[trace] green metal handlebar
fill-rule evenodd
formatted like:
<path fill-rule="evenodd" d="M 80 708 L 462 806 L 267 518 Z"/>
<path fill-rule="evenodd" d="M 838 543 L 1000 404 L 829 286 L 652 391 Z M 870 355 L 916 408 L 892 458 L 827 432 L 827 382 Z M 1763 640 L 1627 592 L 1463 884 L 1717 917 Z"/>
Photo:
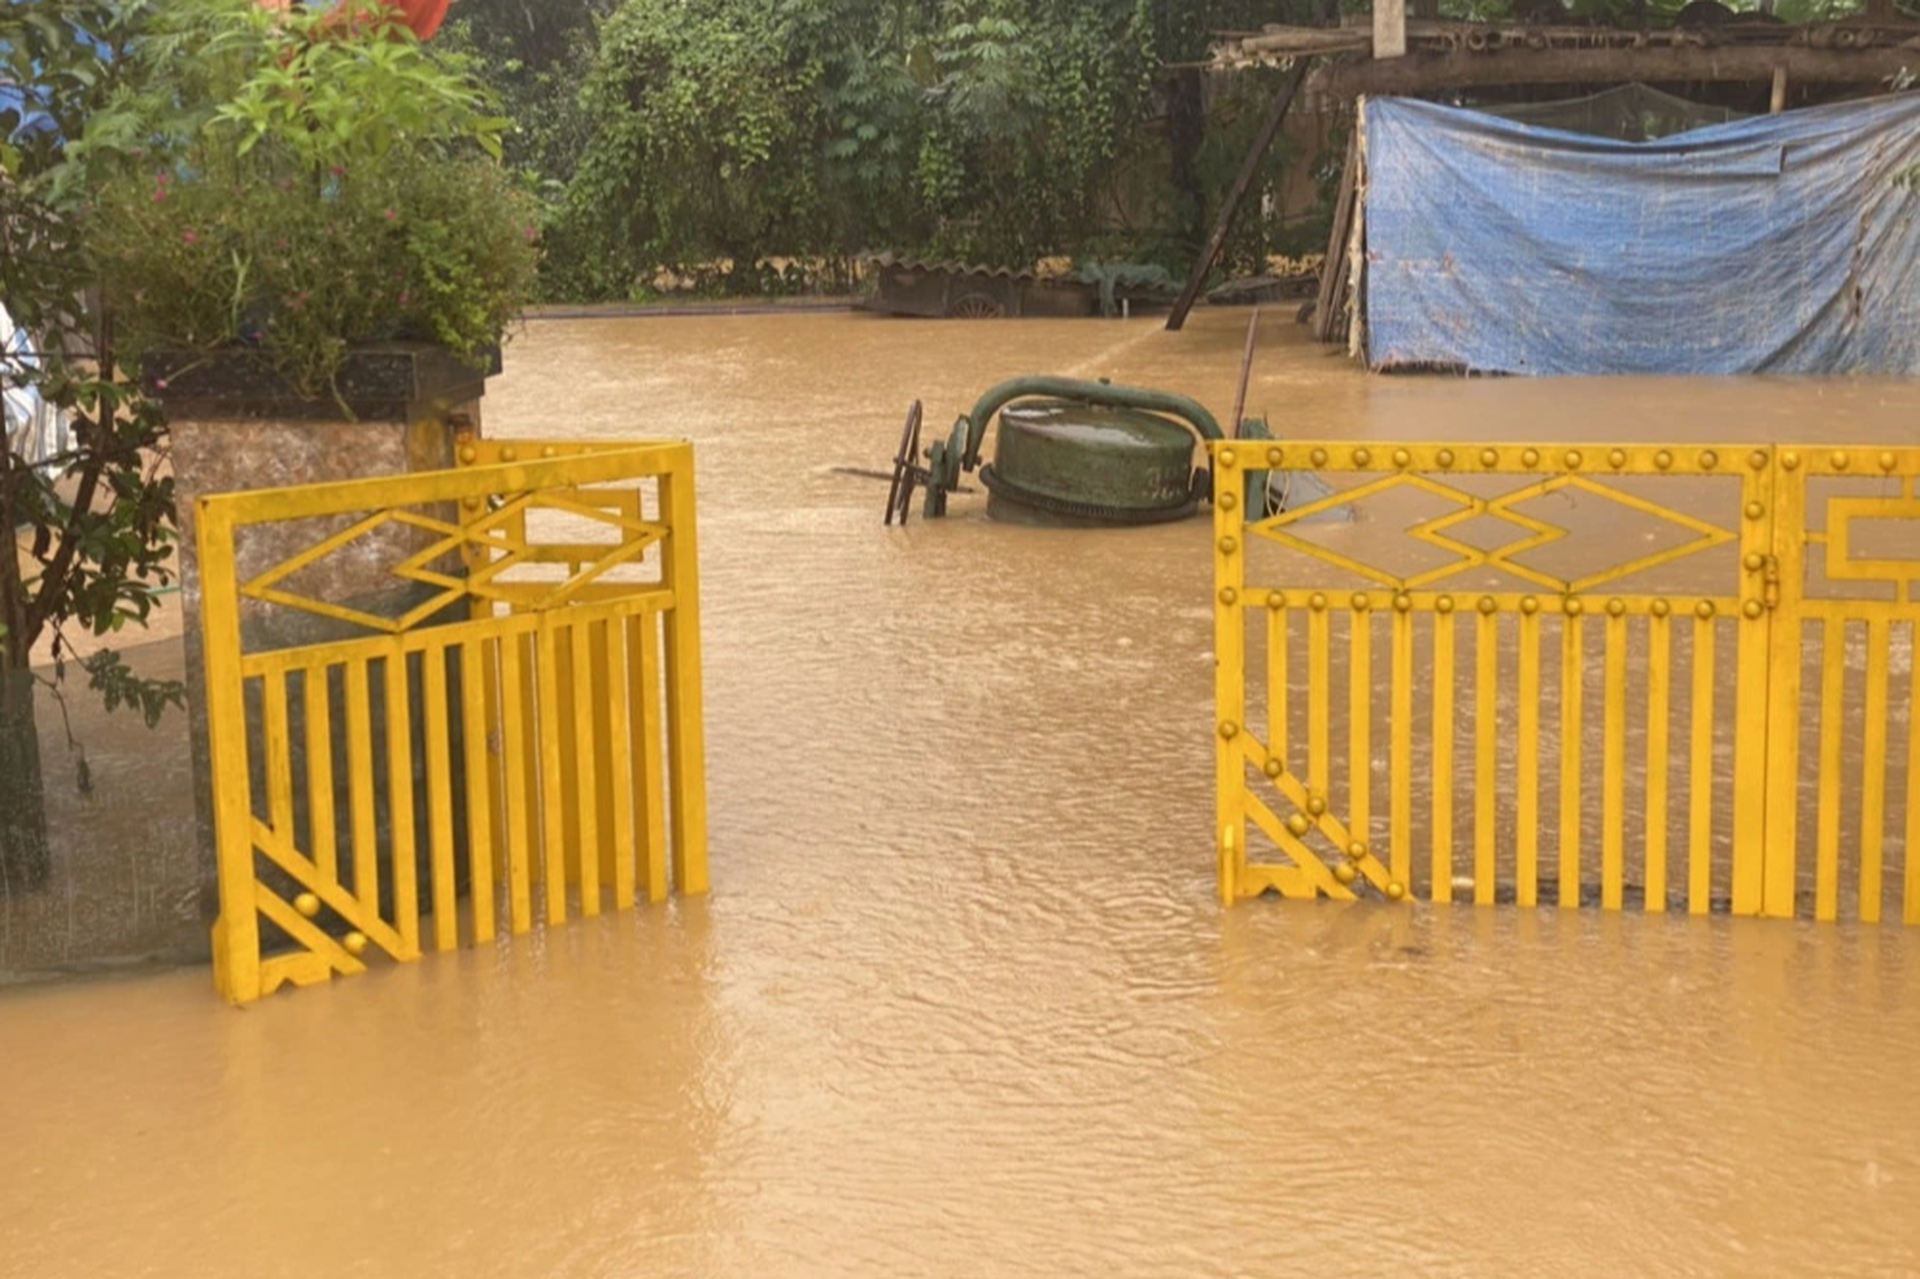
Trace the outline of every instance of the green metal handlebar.
<path fill-rule="evenodd" d="M 1213 415 L 1196 401 L 1173 393 L 1115 385 L 1105 381 L 1091 381 L 1044 375 L 1029 375 L 1008 380 L 991 388 L 979 399 L 966 419 L 966 434 L 962 468 L 970 472 L 977 467 L 987 425 L 1002 407 L 1014 400 L 1030 396 L 1044 396 L 1097 405 L 1130 408 L 1168 415 L 1184 420 L 1205 441 L 1225 438 Z"/>

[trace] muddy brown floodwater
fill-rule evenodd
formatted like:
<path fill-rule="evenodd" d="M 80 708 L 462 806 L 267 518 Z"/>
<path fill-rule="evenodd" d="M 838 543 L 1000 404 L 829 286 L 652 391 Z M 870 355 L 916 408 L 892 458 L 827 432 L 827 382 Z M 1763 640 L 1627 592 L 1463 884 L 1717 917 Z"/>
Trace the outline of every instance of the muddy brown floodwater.
<path fill-rule="evenodd" d="M 537 323 L 513 346 L 485 410 L 495 436 L 688 435 L 698 444 L 714 875 L 712 899 L 616 916 L 229 1010 L 201 971 L 0 990 L 0 1273 L 23 1276 L 595 1276 L 1836 1275 L 1920 1271 L 1920 955 L 1901 929 L 1488 908 L 1257 902 L 1223 913 L 1212 896 L 1209 565 L 1206 522 L 1105 533 L 1045 532 L 987 524 L 975 495 L 943 523 L 881 528 L 882 485 L 834 471 L 882 463 L 913 395 L 943 425 L 1000 377 L 1031 371 L 1114 377 L 1230 405 L 1245 313 L 1210 311 L 1173 336 L 1154 320 L 959 324 L 816 315 Z M 1468 439 L 1915 438 L 1920 387 L 1880 383 L 1379 380 L 1360 375 L 1273 316 L 1249 404 L 1284 434 Z"/>

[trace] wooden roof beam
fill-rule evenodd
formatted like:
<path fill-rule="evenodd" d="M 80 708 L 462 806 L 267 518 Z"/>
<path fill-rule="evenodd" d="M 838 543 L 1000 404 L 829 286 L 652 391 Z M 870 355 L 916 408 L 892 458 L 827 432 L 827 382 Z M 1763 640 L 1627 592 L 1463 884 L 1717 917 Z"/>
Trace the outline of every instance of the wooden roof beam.
<path fill-rule="evenodd" d="M 1399 58 L 1343 61 L 1319 68 L 1309 80 L 1308 91 L 1345 100 L 1363 95 L 1412 95 L 1451 90 L 1535 84 L 1729 82 L 1770 83 L 1781 68 L 1795 84 L 1870 84 L 1886 80 L 1906 67 L 1920 73 L 1920 48 L 1834 50 L 1792 46 L 1725 46 L 1713 48 L 1504 49 L 1490 52 L 1460 50 L 1441 53 L 1412 51 Z"/>

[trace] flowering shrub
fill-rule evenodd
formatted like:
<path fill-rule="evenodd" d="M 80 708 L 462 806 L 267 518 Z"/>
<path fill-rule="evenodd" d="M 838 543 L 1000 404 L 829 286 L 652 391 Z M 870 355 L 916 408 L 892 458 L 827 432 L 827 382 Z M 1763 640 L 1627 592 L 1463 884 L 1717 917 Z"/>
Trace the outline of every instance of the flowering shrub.
<path fill-rule="evenodd" d="M 197 63 L 172 92 L 204 103 L 198 118 L 140 148 L 97 187 L 89 240 L 122 346 L 130 349 L 256 347 L 301 394 L 323 395 L 354 343 L 395 339 L 431 340 L 472 358 L 499 340 L 533 289 L 536 261 L 535 209 L 497 161 L 504 121 L 486 114 L 480 92 L 458 63 L 431 53 L 374 7 L 349 4 L 315 14 L 266 14 L 247 0 L 181 0 L 180 32 L 198 31 Z M 151 58 L 172 56 L 164 30 L 143 51 Z"/>

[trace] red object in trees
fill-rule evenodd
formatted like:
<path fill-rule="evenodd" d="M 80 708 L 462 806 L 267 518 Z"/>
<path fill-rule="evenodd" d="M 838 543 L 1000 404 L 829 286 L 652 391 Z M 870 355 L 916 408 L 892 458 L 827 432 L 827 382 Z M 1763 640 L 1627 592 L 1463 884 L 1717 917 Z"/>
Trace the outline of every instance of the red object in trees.
<path fill-rule="evenodd" d="M 387 0 L 389 7 L 399 12 L 406 25 L 423 41 L 431 38 L 437 31 L 445 19 L 451 0 Z"/>
<path fill-rule="evenodd" d="M 379 16 L 382 9 L 393 20 L 407 27 L 422 41 L 430 39 L 444 22 L 451 0 L 375 0 L 371 2 L 347 0 L 334 8 L 323 22 L 323 27 L 346 27 L 359 31 L 378 25 L 384 20 Z"/>

